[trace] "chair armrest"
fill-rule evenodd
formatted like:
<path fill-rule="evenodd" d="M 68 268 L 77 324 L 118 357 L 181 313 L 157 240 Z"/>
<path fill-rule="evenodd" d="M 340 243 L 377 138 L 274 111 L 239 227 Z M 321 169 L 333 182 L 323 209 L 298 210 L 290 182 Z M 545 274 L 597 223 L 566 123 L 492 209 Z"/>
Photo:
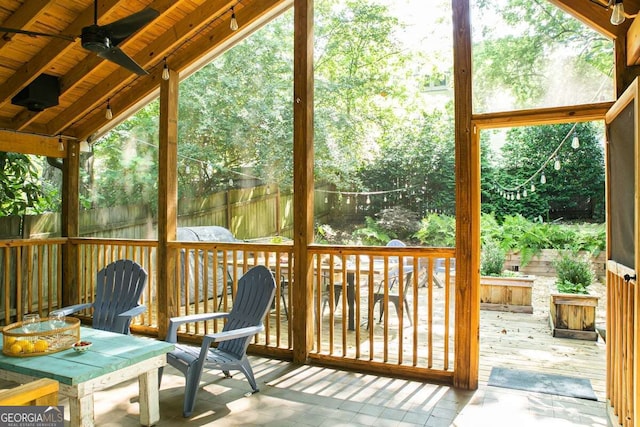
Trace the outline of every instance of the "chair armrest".
<path fill-rule="evenodd" d="M 210 334 L 205 335 L 203 339 L 202 345 L 202 349 L 208 349 L 212 343 L 216 342 L 220 342 L 243 337 L 250 336 L 254 335 L 264 330 L 263 324 L 258 326 L 254 326 L 242 328 Z"/>
<path fill-rule="evenodd" d="M 219 319 L 228 317 L 229 313 L 223 312 L 219 312 L 215 313 L 203 313 L 170 318 L 169 323 L 168 331 L 165 340 L 170 343 L 177 343 L 177 331 L 179 327 L 183 324 L 209 320 L 215 319 Z"/>
<path fill-rule="evenodd" d="M 139 305 L 125 312 L 118 314 L 119 317 L 124 317 L 129 318 L 137 316 L 144 313 L 146 310 L 146 306 L 144 305 Z"/>
<path fill-rule="evenodd" d="M 50 313 L 50 315 L 61 313 L 66 316 L 85 309 L 91 308 L 93 305 L 93 303 L 85 303 L 81 304 L 78 304 L 65 307 L 55 310 Z"/>

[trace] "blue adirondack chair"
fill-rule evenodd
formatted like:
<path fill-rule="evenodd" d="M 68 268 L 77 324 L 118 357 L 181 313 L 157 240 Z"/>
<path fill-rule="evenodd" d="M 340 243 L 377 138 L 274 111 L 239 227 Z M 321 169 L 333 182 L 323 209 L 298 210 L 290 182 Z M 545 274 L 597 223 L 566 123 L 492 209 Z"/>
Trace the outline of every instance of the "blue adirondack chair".
<path fill-rule="evenodd" d="M 142 266 L 131 260 L 118 260 L 109 264 L 98 272 L 97 277 L 95 299 L 93 303 L 85 303 L 64 307 L 54 311 L 50 314 L 60 313 L 67 315 L 89 308 L 93 308 L 93 328 L 125 334 L 129 334 L 129 327 L 132 318 L 141 314 L 146 310 L 145 306 L 138 303 L 146 283 L 147 273 Z"/>
<path fill-rule="evenodd" d="M 264 329 L 263 320 L 269 310 L 274 297 L 276 284 L 272 273 L 266 266 L 256 266 L 247 271 L 240 279 L 231 312 L 204 313 L 171 318 L 166 341 L 177 344 L 177 332 L 179 327 L 185 323 L 205 321 L 215 319 L 227 319 L 221 332 L 204 335 L 201 347 L 176 344 L 174 351 L 167 354 L 167 362 L 185 375 L 185 394 L 183 406 L 183 416 L 188 417 L 192 414 L 201 376 L 204 368 L 220 369 L 226 377 L 230 377 L 229 371 L 238 370 L 243 373 L 251 385 L 253 392 L 259 392 L 246 351 L 252 337 Z M 218 343 L 217 347 L 212 347 L 212 343 Z M 161 369 L 159 381 L 163 378 Z"/>

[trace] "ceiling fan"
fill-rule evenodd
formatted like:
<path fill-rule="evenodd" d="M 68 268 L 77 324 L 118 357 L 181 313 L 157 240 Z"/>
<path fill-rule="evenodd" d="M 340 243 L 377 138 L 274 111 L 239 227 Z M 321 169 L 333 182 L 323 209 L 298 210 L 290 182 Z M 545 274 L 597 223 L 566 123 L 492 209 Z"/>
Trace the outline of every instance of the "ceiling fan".
<path fill-rule="evenodd" d="M 120 43 L 154 19 L 160 14 L 156 10 L 148 8 L 129 16 L 103 26 L 97 25 L 98 13 L 98 0 L 94 2 L 94 24 L 82 28 L 80 37 L 82 47 L 96 54 L 100 57 L 115 63 L 139 75 L 149 74 L 118 47 Z M 0 33 L 12 33 L 59 38 L 73 41 L 78 37 L 69 35 L 44 33 L 33 31 L 0 27 Z"/>

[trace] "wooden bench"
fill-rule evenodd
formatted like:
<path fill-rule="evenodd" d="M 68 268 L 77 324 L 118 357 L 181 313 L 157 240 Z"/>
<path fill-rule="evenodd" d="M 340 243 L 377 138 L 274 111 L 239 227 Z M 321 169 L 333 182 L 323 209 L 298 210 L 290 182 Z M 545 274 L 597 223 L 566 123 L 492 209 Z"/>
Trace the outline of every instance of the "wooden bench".
<path fill-rule="evenodd" d="M 27 406 L 31 405 L 44 406 L 57 406 L 58 400 L 59 382 L 52 379 L 43 378 L 18 386 L 14 388 L 0 391 L 0 406 Z"/>

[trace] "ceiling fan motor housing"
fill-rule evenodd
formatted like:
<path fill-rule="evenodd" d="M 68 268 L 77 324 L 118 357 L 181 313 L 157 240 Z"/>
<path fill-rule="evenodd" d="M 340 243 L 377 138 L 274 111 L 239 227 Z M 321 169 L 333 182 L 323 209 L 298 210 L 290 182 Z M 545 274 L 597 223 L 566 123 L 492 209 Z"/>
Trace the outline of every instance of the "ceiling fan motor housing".
<path fill-rule="evenodd" d="M 96 53 L 104 52 L 112 48 L 111 41 L 108 32 L 98 25 L 90 25 L 82 29 L 81 38 L 81 44 L 83 48 Z"/>

